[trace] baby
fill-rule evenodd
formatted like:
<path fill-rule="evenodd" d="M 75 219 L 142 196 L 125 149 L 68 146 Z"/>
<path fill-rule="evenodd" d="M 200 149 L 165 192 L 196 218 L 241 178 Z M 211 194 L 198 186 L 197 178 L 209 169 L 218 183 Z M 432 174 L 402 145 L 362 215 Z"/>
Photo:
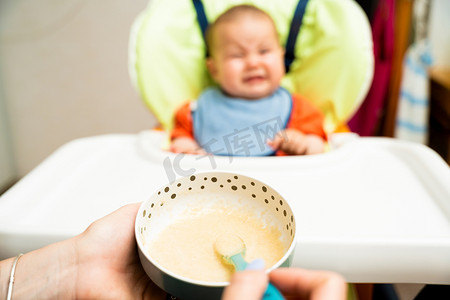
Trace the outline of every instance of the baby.
<path fill-rule="evenodd" d="M 178 153 L 227 155 L 238 156 L 289 155 L 315 154 L 323 152 L 326 136 L 322 126 L 324 117 L 320 111 L 298 95 L 292 95 L 279 85 L 285 73 L 284 64 L 284 50 L 281 46 L 274 22 L 267 13 L 251 5 L 239 5 L 231 8 L 218 17 L 214 23 L 208 27 L 206 39 L 210 55 L 207 59 L 207 67 L 212 77 L 219 86 L 208 88 L 202 92 L 196 102 L 187 103 L 178 110 L 175 117 L 175 126 L 171 134 L 171 151 Z"/>

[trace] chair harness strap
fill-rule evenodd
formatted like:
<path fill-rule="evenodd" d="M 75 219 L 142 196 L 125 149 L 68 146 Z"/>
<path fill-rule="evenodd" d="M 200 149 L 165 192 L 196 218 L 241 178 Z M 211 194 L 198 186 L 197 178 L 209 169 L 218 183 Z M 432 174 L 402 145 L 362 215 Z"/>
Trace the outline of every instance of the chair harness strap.
<path fill-rule="evenodd" d="M 300 27 L 301 27 L 303 18 L 306 8 L 308 0 L 299 0 L 292 20 L 286 44 L 285 55 L 285 65 L 286 73 L 288 73 L 290 69 L 290 65 L 291 65 L 295 58 L 295 46 Z"/>
<path fill-rule="evenodd" d="M 210 56 L 209 55 L 209 52 L 207 47 L 206 38 L 206 30 L 209 24 L 205 13 L 203 2 L 200 0 L 192 0 L 195 10 L 196 10 L 197 20 L 200 27 L 205 44 L 206 50 L 206 57 Z"/>

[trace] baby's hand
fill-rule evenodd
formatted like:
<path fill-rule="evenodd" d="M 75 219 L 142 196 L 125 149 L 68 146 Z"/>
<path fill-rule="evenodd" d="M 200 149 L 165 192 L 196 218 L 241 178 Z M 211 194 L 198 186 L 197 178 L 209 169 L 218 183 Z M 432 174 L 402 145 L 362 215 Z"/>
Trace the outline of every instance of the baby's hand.
<path fill-rule="evenodd" d="M 170 151 L 175 153 L 196 154 L 207 154 L 207 153 L 204 149 L 200 147 L 196 141 L 190 138 L 186 137 L 181 137 L 173 140 L 170 146 Z"/>
<path fill-rule="evenodd" d="M 324 150 L 324 140 L 320 137 L 315 135 L 309 134 L 305 134 L 295 129 L 286 129 L 278 133 L 272 141 L 268 141 L 267 144 L 275 150 L 281 150 L 289 155 L 301 155 L 322 153 Z"/>

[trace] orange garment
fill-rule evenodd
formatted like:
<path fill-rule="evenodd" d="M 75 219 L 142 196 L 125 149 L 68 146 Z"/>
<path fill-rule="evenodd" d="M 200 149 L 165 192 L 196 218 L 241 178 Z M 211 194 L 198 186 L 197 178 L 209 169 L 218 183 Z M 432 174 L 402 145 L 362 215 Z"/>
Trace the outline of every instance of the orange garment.
<path fill-rule="evenodd" d="M 295 129 L 305 134 L 313 134 L 322 137 L 325 141 L 327 138 L 323 126 L 324 117 L 321 111 L 303 98 L 297 95 L 292 95 L 292 109 L 287 126 L 290 129 Z M 182 137 L 188 137 L 194 139 L 194 136 L 190 103 L 189 101 L 179 108 L 175 115 L 175 123 L 174 128 L 171 133 L 171 140 Z M 276 155 L 286 155 L 281 151 L 277 151 Z"/>

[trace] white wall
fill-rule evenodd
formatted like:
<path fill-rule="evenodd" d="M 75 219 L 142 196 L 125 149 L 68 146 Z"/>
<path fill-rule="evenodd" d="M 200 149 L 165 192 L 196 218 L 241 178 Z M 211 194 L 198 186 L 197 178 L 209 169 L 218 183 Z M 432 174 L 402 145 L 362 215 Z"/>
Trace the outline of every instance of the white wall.
<path fill-rule="evenodd" d="M 131 85 L 127 67 L 129 31 L 133 20 L 142 9 L 146 7 L 148 0 L 125 1 L 121 0 L 0 0 L 0 68 L 4 99 L 9 122 L 11 145 L 15 156 L 18 175 L 23 176 L 61 145 L 76 138 L 109 133 L 135 133 L 141 130 L 151 128 L 155 125 L 155 120 Z"/>
<path fill-rule="evenodd" d="M 0 192 L 8 185 L 12 183 L 16 176 L 16 170 L 14 164 L 11 148 L 9 131 L 4 102 L 2 94 L 1 84 L 0 87 Z"/>
<path fill-rule="evenodd" d="M 450 69 L 450 0 L 431 0 L 430 14 L 429 25 L 429 37 L 432 47 L 432 52 L 434 60 L 434 65 L 449 67 Z"/>

